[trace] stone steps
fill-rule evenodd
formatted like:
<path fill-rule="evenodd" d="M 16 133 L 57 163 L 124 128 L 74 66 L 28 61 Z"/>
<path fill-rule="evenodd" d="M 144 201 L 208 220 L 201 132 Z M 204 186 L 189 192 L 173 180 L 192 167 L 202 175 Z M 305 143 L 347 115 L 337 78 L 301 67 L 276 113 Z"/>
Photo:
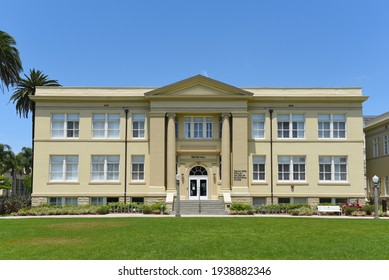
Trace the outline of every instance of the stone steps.
<path fill-rule="evenodd" d="M 181 200 L 180 203 L 180 214 L 187 215 L 199 215 L 197 214 L 204 215 L 226 215 L 225 209 L 224 202 L 220 200 Z M 176 206 L 177 205 L 176 200 L 174 200 L 173 205 L 173 214 L 175 214 Z"/>

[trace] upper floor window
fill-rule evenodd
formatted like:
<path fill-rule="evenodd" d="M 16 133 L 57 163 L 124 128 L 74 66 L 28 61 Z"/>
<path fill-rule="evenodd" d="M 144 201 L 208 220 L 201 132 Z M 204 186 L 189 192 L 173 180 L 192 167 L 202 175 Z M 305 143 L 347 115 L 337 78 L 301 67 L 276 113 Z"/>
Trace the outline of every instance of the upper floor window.
<path fill-rule="evenodd" d="M 133 114 L 132 117 L 132 137 L 135 138 L 145 138 L 145 115 L 143 114 Z"/>
<path fill-rule="evenodd" d="M 101 113 L 99 114 L 93 114 L 93 118 L 92 131 L 93 138 L 119 138 L 120 134 L 120 114 L 107 114 Z"/>
<path fill-rule="evenodd" d="M 384 155 L 388 155 L 389 153 L 389 135 L 385 135 L 384 138 Z"/>
<path fill-rule="evenodd" d="M 184 134 L 186 139 L 212 139 L 213 135 L 213 118 L 211 117 L 185 117 L 184 120 Z"/>
<path fill-rule="evenodd" d="M 264 181 L 265 179 L 265 156 L 253 156 L 253 181 Z"/>
<path fill-rule="evenodd" d="M 306 174 L 305 157 L 303 156 L 279 156 L 278 159 L 278 180 L 281 181 L 305 181 L 306 179 Z"/>
<path fill-rule="evenodd" d="M 55 113 L 56 114 L 52 114 L 51 127 L 51 137 L 54 138 L 78 138 L 79 136 L 79 114 L 67 114 L 63 113 L 59 114 Z"/>
<path fill-rule="evenodd" d="M 131 166 L 132 164 L 131 171 L 131 177 L 132 181 L 144 181 L 145 177 L 144 179 L 144 156 L 142 155 L 133 155 L 131 158 Z"/>
<path fill-rule="evenodd" d="M 374 138 L 373 141 L 373 156 L 375 157 L 379 157 L 380 155 L 380 138 L 378 137 L 376 138 Z"/>
<path fill-rule="evenodd" d="M 255 139 L 264 138 L 265 126 L 265 115 L 263 114 L 256 114 L 252 115 L 252 138 Z"/>
<path fill-rule="evenodd" d="M 319 180 L 322 181 L 347 181 L 347 157 L 345 156 L 320 156 L 319 159 Z"/>
<path fill-rule="evenodd" d="M 78 180 L 78 156 L 72 155 L 73 156 L 57 155 L 54 155 L 50 156 L 50 181 L 72 181 L 74 182 Z"/>
<path fill-rule="evenodd" d="M 346 118 L 345 114 L 319 114 L 318 117 L 318 137 L 321 138 L 346 138 Z"/>
<path fill-rule="evenodd" d="M 281 114 L 277 116 L 278 132 L 278 138 L 304 138 L 305 136 L 305 118 L 304 114 Z"/>
<path fill-rule="evenodd" d="M 91 180 L 94 181 L 119 181 L 119 166 L 120 156 L 116 155 L 93 155 L 92 158 L 92 165 Z"/>

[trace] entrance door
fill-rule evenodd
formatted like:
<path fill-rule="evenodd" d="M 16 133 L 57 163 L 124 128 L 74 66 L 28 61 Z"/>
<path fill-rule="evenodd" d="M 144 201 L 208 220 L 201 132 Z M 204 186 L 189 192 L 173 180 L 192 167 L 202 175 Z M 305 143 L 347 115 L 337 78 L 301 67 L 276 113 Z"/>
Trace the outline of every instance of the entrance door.
<path fill-rule="evenodd" d="M 207 176 L 190 176 L 189 179 L 189 200 L 207 200 L 208 198 L 208 180 Z"/>

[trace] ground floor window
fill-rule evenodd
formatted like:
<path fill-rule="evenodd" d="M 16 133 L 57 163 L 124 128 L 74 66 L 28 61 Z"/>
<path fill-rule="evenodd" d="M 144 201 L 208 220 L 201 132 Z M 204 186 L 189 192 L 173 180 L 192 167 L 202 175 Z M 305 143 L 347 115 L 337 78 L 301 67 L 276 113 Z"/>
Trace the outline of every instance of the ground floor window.
<path fill-rule="evenodd" d="M 304 204 L 308 203 L 308 198 L 304 197 L 298 197 L 284 198 L 280 197 L 279 199 L 278 197 L 278 203 L 281 204 Z"/>
<path fill-rule="evenodd" d="M 107 204 L 107 198 L 103 197 L 91 197 L 90 200 L 90 204 L 97 205 L 103 205 Z"/>
<path fill-rule="evenodd" d="M 266 205 L 267 200 L 266 197 L 253 197 L 253 204 L 254 206 L 261 205 Z"/>
<path fill-rule="evenodd" d="M 72 205 L 77 206 L 78 204 L 78 198 L 76 197 L 50 197 L 49 200 L 49 205 L 58 205 L 56 206 Z"/>
<path fill-rule="evenodd" d="M 144 204 L 144 197 L 132 197 L 131 200 L 131 202 L 135 203 Z"/>

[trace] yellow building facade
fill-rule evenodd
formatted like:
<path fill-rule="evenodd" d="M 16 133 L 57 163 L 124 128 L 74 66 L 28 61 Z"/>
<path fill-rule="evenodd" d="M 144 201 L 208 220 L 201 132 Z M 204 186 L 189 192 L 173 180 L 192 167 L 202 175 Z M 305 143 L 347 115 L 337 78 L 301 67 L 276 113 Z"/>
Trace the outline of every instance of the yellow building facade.
<path fill-rule="evenodd" d="M 113 201 L 129 201 L 149 203 L 158 201 L 171 203 L 179 184 L 181 200 L 228 200 L 246 202 L 252 204 L 277 203 L 298 203 L 341 202 L 347 199 L 364 199 L 364 149 L 362 103 L 368 98 L 363 96 L 360 88 L 239 88 L 199 75 L 159 88 L 118 88 L 40 87 L 32 98 L 36 104 L 36 118 L 34 160 L 33 205 L 44 203 L 59 204 L 107 203 Z"/>
<path fill-rule="evenodd" d="M 366 141 L 366 164 L 367 184 L 369 193 L 373 194 L 373 189 L 372 176 L 377 175 L 380 179 L 380 197 L 389 197 L 389 112 L 386 113 L 381 115 L 367 121 L 364 129 Z"/>

